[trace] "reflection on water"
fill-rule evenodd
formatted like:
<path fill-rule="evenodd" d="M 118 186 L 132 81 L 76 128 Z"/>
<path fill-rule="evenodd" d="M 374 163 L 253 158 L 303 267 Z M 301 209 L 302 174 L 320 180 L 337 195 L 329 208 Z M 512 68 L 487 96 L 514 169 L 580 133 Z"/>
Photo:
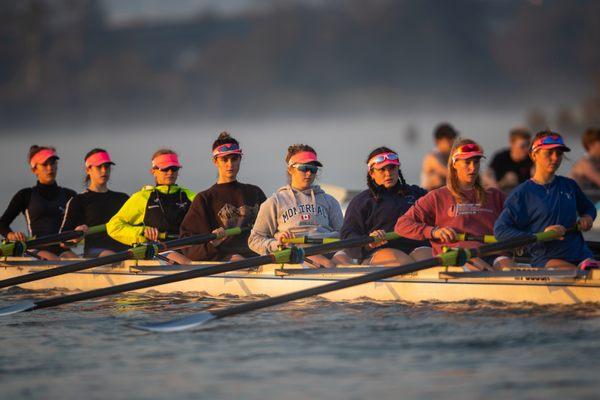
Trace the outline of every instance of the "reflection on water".
<path fill-rule="evenodd" d="M 471 301 L 452 303 L 431 302 L 416 304 L 370 301 L 330 302 L 320 298 L 305 300 L 218 321 L 204 329 L 172 334 L 152 334 L 131 329 L 126 326 L 141 321 L 169 319 L 210 308 L 231 306 L 257 298 L 211 297 L 203 293 L 134 293 L 16 315 L 0 320 L 3 349 L 0 353 L 0 380 L 5 398 L 74 398 L 84 392 L 91 398 L 128 398 L 293 399 L 318 398 L 353 399 L 441 398 L 446 399 L 492 398 L 596 398 L 599 387 L 597 382 L 600 317 L 598 303 L 567 306 L 544 306 Z M 0 294 L 1 305 L 27 298 L 42 298 L 64 294 L 62 290 L 34 291 L 11 289 Z"/>

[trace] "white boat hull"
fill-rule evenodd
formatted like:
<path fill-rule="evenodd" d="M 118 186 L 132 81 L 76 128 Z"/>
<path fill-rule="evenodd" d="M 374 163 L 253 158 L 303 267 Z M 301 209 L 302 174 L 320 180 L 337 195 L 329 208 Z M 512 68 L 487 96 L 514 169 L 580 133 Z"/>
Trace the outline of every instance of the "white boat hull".
<path fill-rule="evenodd" d="M 324 298 L 336 301 L 359 300 L 418 302 L 428 301 L 457 302 L 473 299 L 514 303 L 525 302 L 541 304 L 574 304 L 588 302 L 600 302 L 600 270 L 591 271 L 587 276 L 574 276 L 502 277 L 471 278 L 460 274 L 462 268 L 450 267 L 438 267 L 325 294 Z M 295 266 L 286 266 L 282 273 L 280 265 L 267 265 L 256 271 L 238 271 L 207 277 L 193 279 L 140 290 L 142 292 L 150 290 L 167 293 L 180 292 L 201 292 L 211 296 L 233 295 L 242 297 L 255 296 L 276 296 L 348 278 L 359 273 L 368 272 L 369 268 L 344 268 L 335 273 L 331 270 L 303 270 Z M 189 267 L 161 265 L 157 262 L 144 261 L 142 265 L 135 262 L 128 262 L 116 267 L 103 267 L 64 275 L 19 285 L 24 288 L 36 290 L 54 288 L 85 291 L 133 282 L 180 271 L 187 268 L 197 268 L 207 264 L 200 264 Z M 48 268 L 53 266 L 8 265 L 0 267 L 0 280 Z M 460 277 L 448 277 L 459 272 Z"/>

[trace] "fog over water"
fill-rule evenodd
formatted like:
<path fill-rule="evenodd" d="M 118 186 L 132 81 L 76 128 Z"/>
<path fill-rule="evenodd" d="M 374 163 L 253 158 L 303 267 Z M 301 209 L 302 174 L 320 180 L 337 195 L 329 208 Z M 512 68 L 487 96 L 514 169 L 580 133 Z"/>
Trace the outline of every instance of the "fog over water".
<path fill-rule="evenodd" d="M 433 148 L 432 130 L 440 121 L 447 121 L 453 124 L 462 135 L 480 141 L 488 157 L 496 150 L 507 145 L 509 128 L 523 123 L 524 115 L 518 112 L 474 112 L 430 113 L 390 116 L 364 115 L 338 117 L 250 120 L 218 120 L 184 124 L 166 123 L 159 125 L 115 127 L 57 128 L 2 133 L 5 138 L 1 151 L 1 162 L 4 173 L 0 177 L 0 208 L 4 209 L 17 190 L 34 184 L 35 180 L 26 163 L 26 152 L 32 143 L 56 145 L 60 159 L 58 183 L 78 191 L 83 191 L 83 155 L 94 146 L 107 148 L 116 163 L 110 185 L 111 189 L 131 193 L 152 182 L 149 172 L 151 154 L 160 147 L 166 146 L 178 150 L 183 166 L 178 183 L 195 191 L 204 190 L 215 182 L 216 174 L 210 155 L 211 145 L 219 131 L 227 130 L 240 141 L 245 154 L 240 175 L 240 181 L 259 185 L 268 195 L 286 182 L 284 157 L 287 147 L 293 143 L 306 143 L 314 146 L 324 166 L 318 181 L 354 189 L 365 188 L 365 158 L 373 148 L 384 145 L 399 151 L 403 173 L 408 183 L 418 183 L 423 154 Z M 573 162 L 583 153 L 578 138 L 567 138 L 568 142 L 574 150 L 564 162 L 561 172 L 566 173 Z M 411 142 L 407 137 L 407 130 L 416 131 L 416 140 Z M 20 217 L 15 229 L 24 227 Z"/>

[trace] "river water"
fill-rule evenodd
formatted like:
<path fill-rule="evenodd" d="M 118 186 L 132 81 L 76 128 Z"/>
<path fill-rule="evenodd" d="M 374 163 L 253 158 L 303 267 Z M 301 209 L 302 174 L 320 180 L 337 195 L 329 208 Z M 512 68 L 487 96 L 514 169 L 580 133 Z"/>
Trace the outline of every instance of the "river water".
<path fill-rule="evenodd" d="M 0 385 L 2 398 L 11 399 L 107 399 L 383 399 L 564 399 L 598 399 L 600 309 L 595 305 L 557 306 L 514 305 L 481 302 L 404 304 L 375 302 L 334 303 L 321 299 L 311 299 L 222 320 L 204 329 L 170 334 L 151 334 L 130 329 L 127 325 L 139 321 L 168 319 L 211 307 L 236 304 L 252 299 L 208 298 L 200 294 L 132 294 L 5 317 L 1 320 Z M 59 292 L 26 292 L 14 289 L 0 294 L 1 304 L 25 298 L 42 298 Z"/>
<path fill-rule="evenodd" d="M 223 320 L 201 330 L 170 334 L 150 334 L 131 329 L 126 325 L 140 321 L 168 319 L 211 307 L 236 304 L 250 299 L 210 298 L 200 294 L 131 294 L 0 318 L 0 399 L 281 399 L 496 399 L 516 398 L 537 399 L 560 398 L 597 399 L 599 390 L 600 350 L 600 312 L 597 305 L 550 307 L 475 302 L 410 304 L 368 302 L 334 303 L 319 299 L 311 299 Z M 319 181 L 354 189 L 364 188 L 364 160 L 371 149 L 384 144 L 399 150 L 406 181 L 417 184 L 422 155 L 432 147 L 431 130 L 441 120 L 451 121 L 464 135 L 480 141 L 488 153 L 506 144 L 508 130 L 523 119 L 518 113 L 474 113 L 418 115 L 255 121 L 219 121 L 139 127 L 97 127 L 1 132 L 7 139 L 0 150 L 2 166 L 0 204 L 5 205 L 17 190 L 34 183 L 23 157 L 31 143 L 57 145 L 61 160 L 59 184 L 81 190 L 81 156 L 93 146 L 107 147 L 117 163 L 112 180 L 112 189 L 131 193 L 149 181 L 149 155 L 161 145 L 179 150 L 184 165 L 180 182 L 194 190 L 206 189 L 216 179 L 208 148 L 220 130 L 228 130 L 242 142 L 245 153 L 240 180 L 260 185 L 268 195 L 285 182 L 284 152 L 289 143 L 304 142 L 315 146 L 325 166 Z M 58 291 L 30 292 L 12 288 L 0 292 L 0 306 L 28 297 L 42 298 L 57 295 Z M 576 151 L 569 157 L 574 161 L 582 153 L 574 139 L 569 139 Z M 413 141 L 406 132 L 412 128 L 417 134 Z M 13 226 L 24 227 L 21 220 Z M 567 159 L 563 172 L 570 167 Z"/>

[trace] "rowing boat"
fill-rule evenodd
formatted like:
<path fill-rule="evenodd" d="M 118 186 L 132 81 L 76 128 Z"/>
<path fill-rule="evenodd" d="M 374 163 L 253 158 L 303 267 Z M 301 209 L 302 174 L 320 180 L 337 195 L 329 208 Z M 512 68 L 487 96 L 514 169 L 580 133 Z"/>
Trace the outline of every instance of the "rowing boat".
<path fill-rule="evenodd" d="M 325 298 L 335 301 L 363 300 L 417 302 L 429 301 L 456 302 L 474 299 L 479 300 L 515 303 L 526 302 L 541 304 L 573 304 L 587 302 L 600 302 L 600 270 L 585 271 L 567 270 L 541 270 L 536 268 L 526 267 L 505 271 L 485 272 L 465 272 L 461 267 L 436 267 L 420 271 L 325 294 Z M 267 264 L 255 270 L 237 271 L 162 285 L 140 291 L 153 290 L 166 293 L 179 292 L 201 292 L 211 296 L 231 295 L 243 297 L 252 296 L 276 296 L 341 280 L 385 268 L 374 266 L 344 266 L 333 269 L 306 269 L 299 265 Z M 28 289 L 37 290 L 55 288 L 85 291 L 133 282 L 215 264 L 198 262 L 188 265 L 167 265 L 160 261 L 128 261 L 112 266 L 100 267 L 27 283 L 19 286 Z M 0 280 L 68 264 L 74 261 L 42 261 L 25 258 L 10 257 L 0 263 Z"/>

